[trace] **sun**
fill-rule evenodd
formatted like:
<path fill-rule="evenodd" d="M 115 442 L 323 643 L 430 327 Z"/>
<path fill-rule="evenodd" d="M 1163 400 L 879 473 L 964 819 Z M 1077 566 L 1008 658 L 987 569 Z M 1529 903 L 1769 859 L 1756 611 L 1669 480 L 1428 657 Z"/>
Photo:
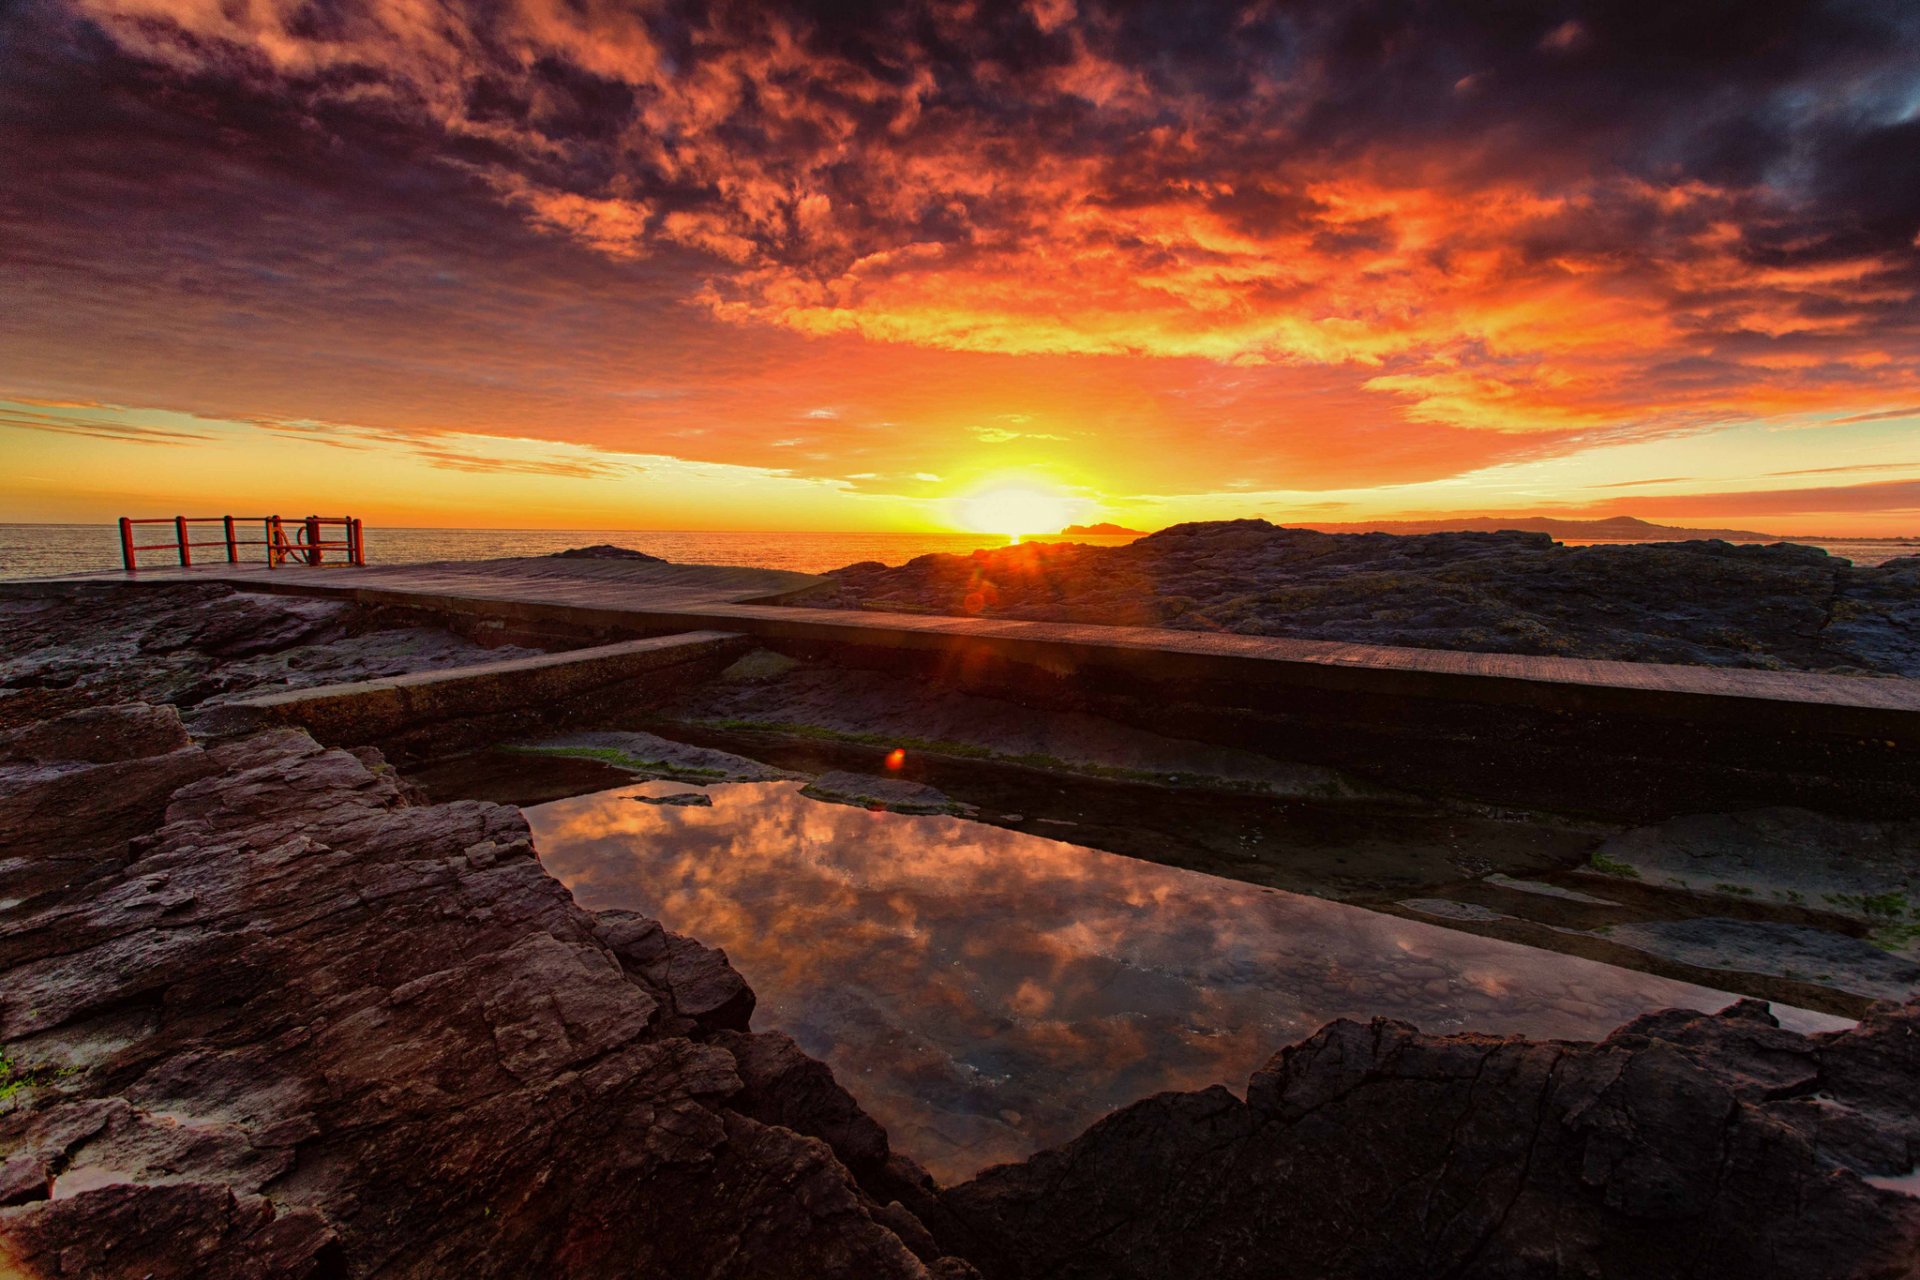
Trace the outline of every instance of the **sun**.
<path fill-rule="evenodd" d="M 1031 484 L 1009 483 L 980 489 L 958 499 L 956 505 L 959 522 L 972 531 L 1002 534 L 1014 540 L 1026 535 L 1057 532 L 1071 521 L 1076 503 L 1065 494 Z"/>

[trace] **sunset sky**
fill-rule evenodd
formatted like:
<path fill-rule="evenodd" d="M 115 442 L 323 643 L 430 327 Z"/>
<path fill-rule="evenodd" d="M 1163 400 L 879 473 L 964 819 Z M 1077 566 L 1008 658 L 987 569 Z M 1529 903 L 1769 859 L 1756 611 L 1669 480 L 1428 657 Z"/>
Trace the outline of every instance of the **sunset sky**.
<path fill-rule="evenodd" d="M 966 494 L 1011 483 L 1065 495 L 1076 518 L 1140 524 L 1255 514 L 1280 522 L 1343 522 L 1449 513 L 1612 515 L 1814 534 L 1920 534 L 1920 4 L 1765 0 L 1417 3 L 686 4 L 663 0 L 7 0 L 0 4 L 0 522 L 331 508 L 387 524 L 665 528 L 929 529 L 955 525 Z"/>

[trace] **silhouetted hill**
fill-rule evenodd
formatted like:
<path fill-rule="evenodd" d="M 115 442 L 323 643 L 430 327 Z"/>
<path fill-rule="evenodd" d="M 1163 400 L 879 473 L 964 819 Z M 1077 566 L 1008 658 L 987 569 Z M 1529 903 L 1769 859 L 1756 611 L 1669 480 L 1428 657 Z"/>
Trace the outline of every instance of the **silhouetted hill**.
<path fill-rule="evenodd" d="M 1288 523 L 1329 533 L 1380 532 L 1403 535 L 1451 532 L 1485 532 L 1514 531 L 1546 533 L 1560 541 L 1609 541 L 1632 542 L 1681 541 L 1717 539 L 1735 542 L 1783 542 L 1792 540 L 1780 535 L 1739 529 L 1666 526 L 1627 516 L 1590 520 L 1571 520 L 1548 517 L 1510 516 L 1435 519 L 1427 521 L 1389 521 L 1344 523 L 1292 522 Z"/>
<path fill-rule="evenodd" d="M 1060 531 L 1059 536 L 1145 536 L 1145 532 L 1116 524 L 1104 522 L 1087 525 L 1070 525 Z"/>

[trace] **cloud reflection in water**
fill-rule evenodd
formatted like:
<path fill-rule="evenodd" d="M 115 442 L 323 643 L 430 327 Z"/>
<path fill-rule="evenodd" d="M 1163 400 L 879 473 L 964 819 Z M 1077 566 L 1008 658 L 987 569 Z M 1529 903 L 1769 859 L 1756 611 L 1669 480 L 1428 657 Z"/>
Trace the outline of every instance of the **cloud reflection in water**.
<path fill-rule="evenodd" d="M 1479 1031 L 1590 1039 L 1653 1007 L 1722 1008 L 1727 993 L 1356 908 L 1141 861 L 956 818 L 902 816 L 804 799 L 797 783 L 714 785 L 712 808 L 659 808 L 630 798 L 684 788 L 654 782 L 528 808 L 543 862 L 584 907 L 637 909 L 726 952 L 760 997 L 755 1026 L 784 1030 L 831 1067 L 904 1150 L 946 1182 L 1071 1138 L 1104 1112 L 1153 1092 L 1225 1083 L 1235 1088 L 1274 1051 L 1339 1016 L 1404 1018 L 1431 1032 Z"/>

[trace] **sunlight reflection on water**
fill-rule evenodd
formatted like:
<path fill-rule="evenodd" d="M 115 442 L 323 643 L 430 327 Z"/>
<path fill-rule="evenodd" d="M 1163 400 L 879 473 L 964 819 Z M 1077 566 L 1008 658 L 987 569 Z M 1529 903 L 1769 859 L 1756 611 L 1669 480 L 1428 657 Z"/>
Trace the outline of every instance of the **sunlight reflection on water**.
<path fill-rule="evenodd" d="M 711 786 L 712 808 L 660 808 L 630 798 L 688 789 L 672 782 L 629 786 L 527 809 L 544 865 L 587 907 L 637 909 L 726 952 L 760 997 L 755 1028 L 783 1030 L 828 1064 L 905 1151 L 947 1181 L 1067 1140 L 1108 1110 L 1154 1092 L 1224 1083 L 1238 1091 L 1270 1054 L 1337 1017 L 1395 1016 L 1434 1033 L 1467 1030 L 1571 1038 L 1596 1038 L 1645 1010 L 1673 1006 L 1715 1010 L 1734 999 L 1727 993 L 1334 903 L 1153 864 L 962 819 L 897 815 L 808 800 L 792 782 Z M 1783 1021 L 1807 1030 L 1845 1025 L 1842 1020 L 1780 1008 Z"/>

